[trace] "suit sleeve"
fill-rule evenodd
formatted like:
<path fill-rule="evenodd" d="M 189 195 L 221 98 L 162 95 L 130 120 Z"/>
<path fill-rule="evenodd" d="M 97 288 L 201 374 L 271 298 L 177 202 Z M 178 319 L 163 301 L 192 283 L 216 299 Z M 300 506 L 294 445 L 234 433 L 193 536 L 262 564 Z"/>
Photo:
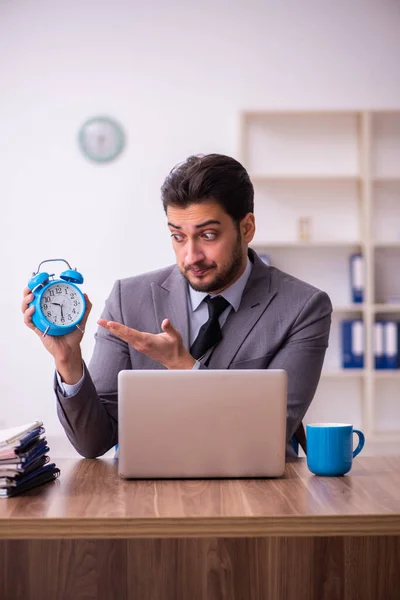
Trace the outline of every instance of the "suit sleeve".
<path fill-rule="evenodd" d="M 128 345 L 100 326 L 95 336 L 95 348 L 88 368 L 84 364 L 84 382 L 75 396 L 64 397 L 58 386 L 55 376 L 55 390 L 57 398 L 57 413 L 68 438 L 77 451 L 84 457 L 91 458 L 103 455 L 118 442 L 118 403 L 117 384 L 119 371 L 132 368 Z M 123 323 L 120 296 L 120 282 L 116 282 L 107 301 L 102 314 L 102 318 Z"/>
<path fill-rule="evenodd" d="M 273 369 L 285 369 L 288 375 L 287 439 L 289 442 L 303 418 L 315 394 L 319 381 L 329 338 L 332 308 L 331 302 L 326 292 L 318 291 L 309 299 L 296 319 L 288 336 L 267 367 Z"/>

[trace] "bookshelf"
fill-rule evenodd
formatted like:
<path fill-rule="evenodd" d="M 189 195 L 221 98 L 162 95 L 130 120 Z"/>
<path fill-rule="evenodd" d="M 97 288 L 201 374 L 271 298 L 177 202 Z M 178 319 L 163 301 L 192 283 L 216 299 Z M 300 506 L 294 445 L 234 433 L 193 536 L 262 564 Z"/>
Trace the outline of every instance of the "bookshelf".
<path fill-rule="evenodd" d="M 334 307 L 330 340 L 319 387 L 304 422 L 319 421 L 350 422 L 364 430 L 369 443 L 387 448 L 388 442 L 397 445 L 400 441 L 400 371 L 374 370 L 373 325 L 375 319 L 400 320 L 400 131 L 400 109 L 396 111 L 374 110 L 318 111 L 243 111 L 240 115 L 240 159 L 250 174 L 255 190 L 256 233 L 252 246 L 259 254 L 267 254 L 272 264 L 326 291 L 330 296 Z M 365 369 L 342 369 L 340 322 L 344 319 L 363 319 L 365 327 Z M 352 304 L 349 276 L 349 255 L 358 252 L 364 254 L 365 280 L 364 303 Z"/>

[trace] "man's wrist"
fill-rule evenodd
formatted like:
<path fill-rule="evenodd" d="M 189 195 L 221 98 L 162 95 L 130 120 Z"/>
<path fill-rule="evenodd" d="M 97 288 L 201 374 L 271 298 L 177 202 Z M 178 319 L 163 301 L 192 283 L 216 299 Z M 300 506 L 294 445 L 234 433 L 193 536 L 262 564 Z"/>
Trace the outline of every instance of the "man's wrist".
<path fill-rule="evenodd" d="M 181 357 L 175 362 L 168 365 L 166 366 L 170 370 L 192 370 L 194 365 L 195 365 L 196 361 L 188 352 L 185 356 Z"/>
<path fill-rule="evenodd" d="M 79 356 L 74 357 L 66 361 L 56 361 L 55 365 L 56 369 L 60 376 L 63 382 L 70 385 L 74 385 L 79 382 L 82 377 L 83 371 L 83 366 L 82 357 L 79 353 Z"/>

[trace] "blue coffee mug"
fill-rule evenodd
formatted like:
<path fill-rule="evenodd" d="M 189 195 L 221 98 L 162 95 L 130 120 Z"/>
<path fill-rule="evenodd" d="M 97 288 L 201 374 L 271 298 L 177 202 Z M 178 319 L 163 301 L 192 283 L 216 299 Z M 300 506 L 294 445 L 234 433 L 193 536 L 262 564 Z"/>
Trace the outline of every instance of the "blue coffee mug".
<path fill-rule="evenodd" d="M 334 423 L 316 423 L 306 425 L 307 439 L 307 462 L 309 470 L 318 476 L 340 476 L 349 472 L 352 466 L 352 459 L 358 455 L 364 447 L 365 439 L 364 435 L 361 431 L 354 429 L 352 425 L 348 424 Z M 357 447 L 353 452 L 353 433 L 358 434 L 359 442 Z"/>

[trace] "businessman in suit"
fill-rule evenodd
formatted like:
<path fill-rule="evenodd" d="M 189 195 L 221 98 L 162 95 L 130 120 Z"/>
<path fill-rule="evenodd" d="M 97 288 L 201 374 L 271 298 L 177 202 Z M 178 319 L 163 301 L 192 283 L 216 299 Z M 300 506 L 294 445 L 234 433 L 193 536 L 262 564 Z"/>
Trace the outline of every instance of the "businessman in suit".
<path fill-rule="evenodd" d="M 87 457 L 101 456 L 118 442 L 118 408 L 117 375 L 123 369 L 285 369 L 288 374 L 287 453 L 291 453 L 290 441 L 300 424 L 317 388 L 329 336 L 332 306 L 326 293 L 275 268 L 265 265 L 249 246 L 255 233 L 254 190 L 246 170 L 238 161 L 223 155 L 211 154 L 190 157 L 172 169 L 161 188 L 163 204 L 176 257 L 176 264 L 156 271 L 118 281 L 114 285 L 98 323 L 94 352 L 88 368 L 83 361 L 80 344 L 92 305 L 87 297 L 87 312 L 78 330 L 60 338 L 38 335 L 55 360 L 55 387 L 58 415 L 68 437 L 78 452 Z M 22 308 L 26 325 L 33 329 L 30 291 L 25 288 Z M 204 329 L 213 328 L 211 339 L 204 344 Z"/>

